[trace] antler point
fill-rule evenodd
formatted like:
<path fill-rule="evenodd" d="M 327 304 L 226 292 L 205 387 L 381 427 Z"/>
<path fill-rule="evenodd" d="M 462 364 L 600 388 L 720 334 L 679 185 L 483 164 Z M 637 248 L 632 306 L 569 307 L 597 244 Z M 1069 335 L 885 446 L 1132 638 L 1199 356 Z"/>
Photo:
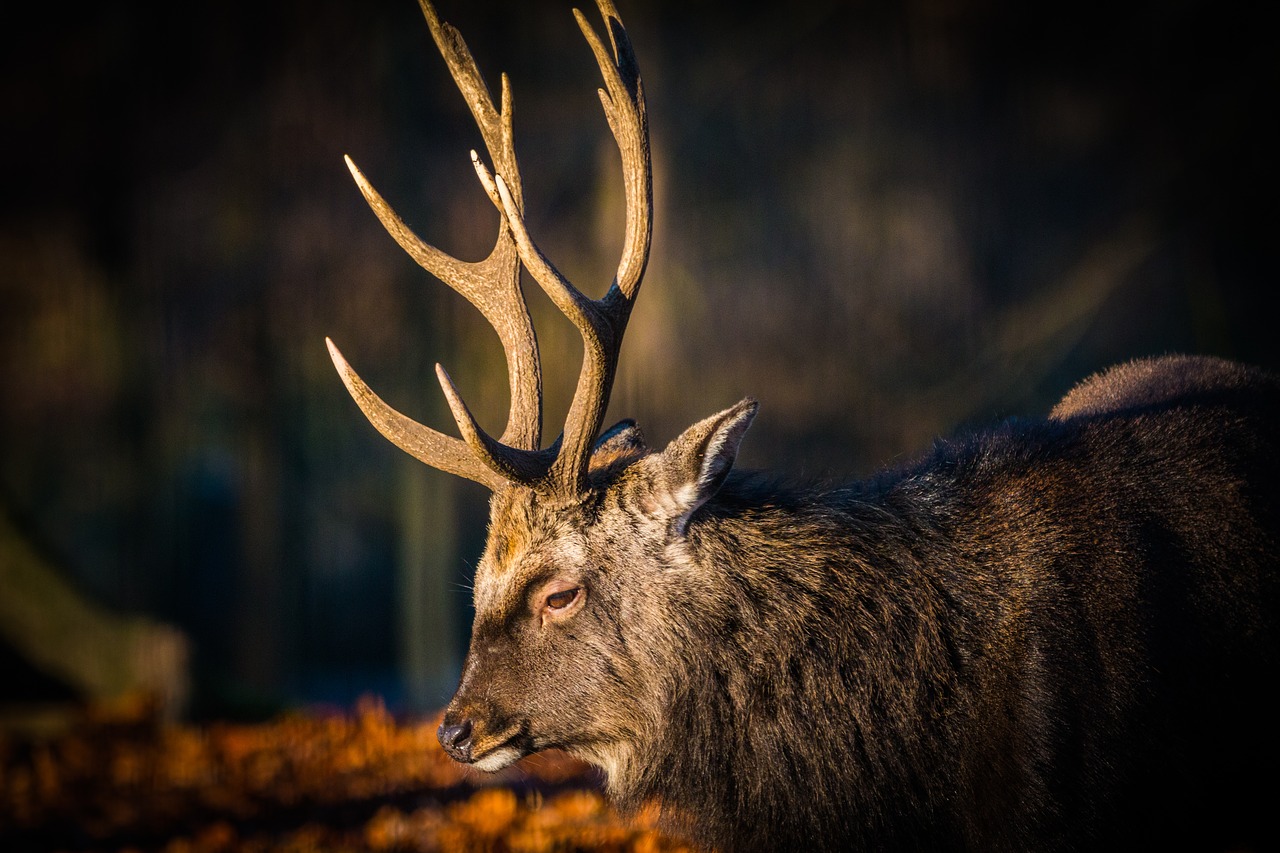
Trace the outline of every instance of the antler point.
<path fill-rule="evenodd" d="M 352 158 L 348 155 L 344 154 L 344 160 L 354 180 L 363 192 L 372 190 L 372 187 Z"/>
<path fill-rule="evenodd" d="M 349 366 L 336 345 L 330 337 L 326 336 L 325 339 L 326 345 L 332 360 L 337 368 L 341 371 Z"/>

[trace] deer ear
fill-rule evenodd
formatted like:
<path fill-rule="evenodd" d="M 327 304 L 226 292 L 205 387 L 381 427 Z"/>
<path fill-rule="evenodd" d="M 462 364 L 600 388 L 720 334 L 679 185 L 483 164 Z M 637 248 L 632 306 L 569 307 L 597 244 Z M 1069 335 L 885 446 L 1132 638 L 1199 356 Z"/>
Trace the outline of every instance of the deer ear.
<path fill-rule="evenodd" d="M 611 427 L 598 438 L 589 460 L 589 471 L 594 472 L 602 472 L 616 469 L 619 466 L 625 466 L 645 455 L 648 449 L 640 429 L 632 419 L 626 419 Z"/>
<path fill-rule="evenodd" d="M 693 425 L 671 442 L 659 456 L 666 493 L 663 504 L 673 510 L 677 532 L 683 533 L 689 517 L 721 487 L 733 466 L 742 439 L 758 410 L 758 404 L 754 399 L 746 398 L 734 406 Z"/>
<path fill-rule="evenodd" d="M 618 453 L 627 451 L 644 450 L 646 446 L 642 432 L 634 420 L 629 418 L 619 422 L 604 432 L 598 439 L 593 449 L 593 453 L 607 452 L 612 453 Z"/>

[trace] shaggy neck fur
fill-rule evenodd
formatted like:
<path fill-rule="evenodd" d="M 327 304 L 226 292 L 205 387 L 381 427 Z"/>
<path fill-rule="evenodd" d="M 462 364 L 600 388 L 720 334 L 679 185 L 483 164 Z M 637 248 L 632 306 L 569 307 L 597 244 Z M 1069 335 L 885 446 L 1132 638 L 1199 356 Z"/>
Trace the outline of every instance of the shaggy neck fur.
<path fill-rule="evenodd" d="M 918 778 L 911 769 L 927 764 L 944 732 L 918 723 L 937 719 L 956 681 L 955 608 L 910 544 L 929 534 L 930 518 L 897 511 L 874 487 L 863 493 L 786 491 L 737 479 L 694 519 L 684 540 L 674 545 L 669 648 L 680 650 L 680 665 L 661 668 L 676 676 L 664 689 L 660 729 L 633 762 L 638 775 L 617 780 L 614 788 L 626 805 L 659 797 L 673 821 L 705 842 L 731 849 L 794 849 L 798 841 L 821 850 L 823 837 L 857 838 L 885 846 L 895 829 L 922 823 L 902 820 L 902 811 L 920 809 L 937 797 L 937 780 Z M 802 803 L 796 803 L 797 779 L 809 787 Z"/>

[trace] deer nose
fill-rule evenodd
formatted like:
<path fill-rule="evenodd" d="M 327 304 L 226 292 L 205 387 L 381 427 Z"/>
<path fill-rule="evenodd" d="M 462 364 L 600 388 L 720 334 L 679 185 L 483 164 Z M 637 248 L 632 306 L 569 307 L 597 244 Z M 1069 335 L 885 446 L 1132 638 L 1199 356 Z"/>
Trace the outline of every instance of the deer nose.
<path fill-rule="evenodd" d="M 445 751 L 454 759 L 463 762 L 470 762 L 472 723 L 470 719 L 465 719 L 461 723 L 451 725 L 441 724 L 437 732 L 438 739 Z"/>

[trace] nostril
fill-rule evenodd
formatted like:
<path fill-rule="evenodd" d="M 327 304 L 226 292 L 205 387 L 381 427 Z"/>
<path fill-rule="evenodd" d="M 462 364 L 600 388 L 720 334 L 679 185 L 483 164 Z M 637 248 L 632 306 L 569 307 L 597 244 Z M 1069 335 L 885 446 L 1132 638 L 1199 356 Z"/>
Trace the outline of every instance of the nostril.
<path fill-rule="evenodd" d="M 437 733 L 441 745 L 447 749 L 464 749 L 468 746 L 472 731 L 472 722 L 468 718 L 459 724 L 449 725 L 441 724 Z"/>

